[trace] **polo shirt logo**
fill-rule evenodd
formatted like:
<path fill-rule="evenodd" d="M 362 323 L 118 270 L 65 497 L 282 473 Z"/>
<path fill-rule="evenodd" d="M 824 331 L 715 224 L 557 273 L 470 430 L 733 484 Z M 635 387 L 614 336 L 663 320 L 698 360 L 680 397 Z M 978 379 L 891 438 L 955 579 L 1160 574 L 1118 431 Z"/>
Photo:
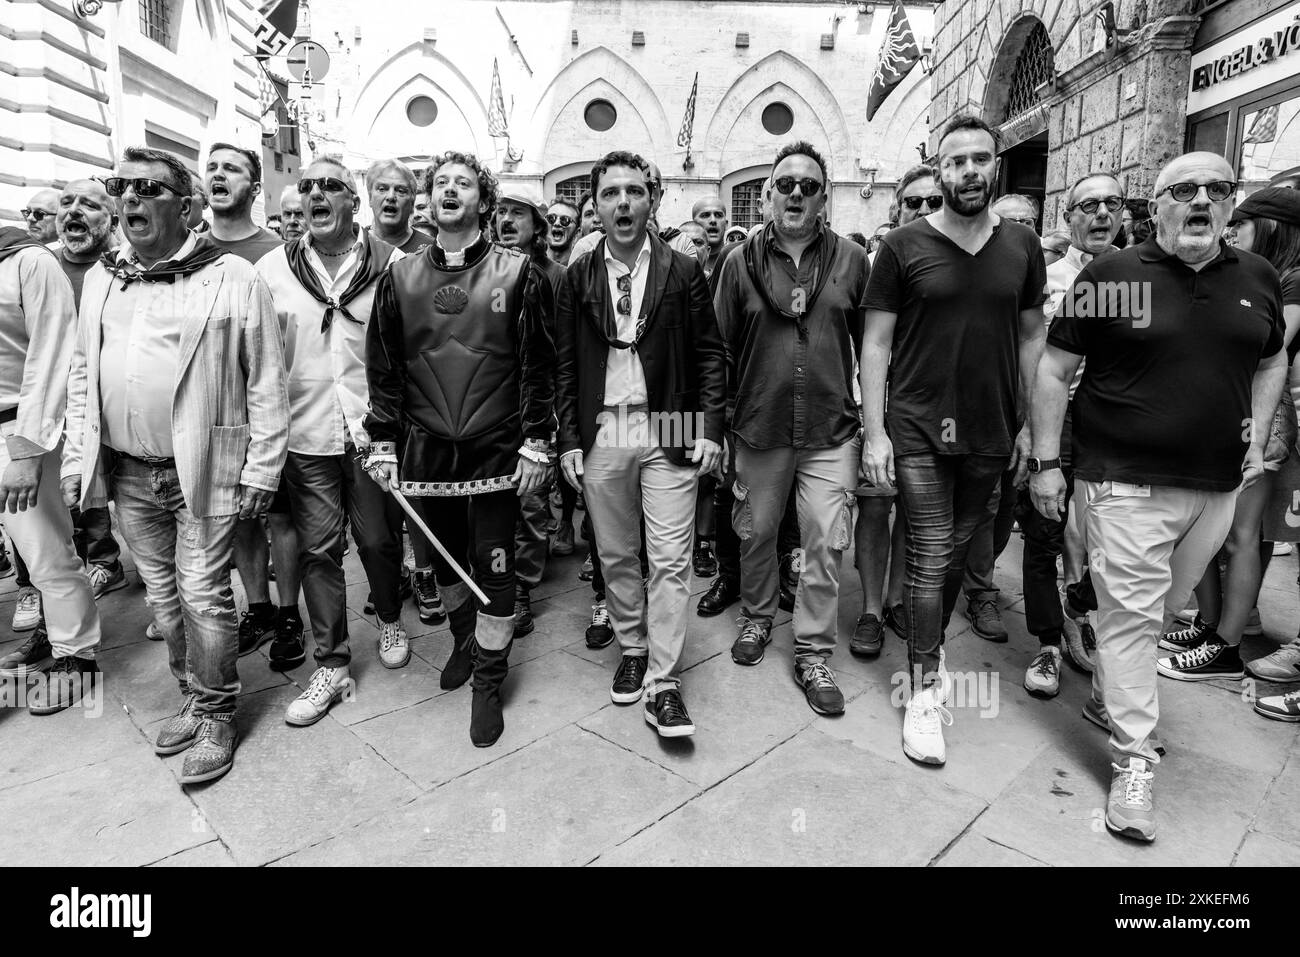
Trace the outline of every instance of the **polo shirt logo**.
<path fill-rule="evenodd" d="M 1246 299 L 1241 299 L 1240 304 L 1248 308 L 1252 308 L 1252 303 Z"/>
<path fill-rule="evenodd" d="M 1079 280 L 1065 293 L 1058 310 L 1058 315 L 1086 319 L 1096 318 L 1129 320 L 1134 328 L 1140 329 L 1148 327 L 1151 321 L 1150 310 L 1152 299 L 1151 283 L 1143 281 L 1099 282 Z"/>

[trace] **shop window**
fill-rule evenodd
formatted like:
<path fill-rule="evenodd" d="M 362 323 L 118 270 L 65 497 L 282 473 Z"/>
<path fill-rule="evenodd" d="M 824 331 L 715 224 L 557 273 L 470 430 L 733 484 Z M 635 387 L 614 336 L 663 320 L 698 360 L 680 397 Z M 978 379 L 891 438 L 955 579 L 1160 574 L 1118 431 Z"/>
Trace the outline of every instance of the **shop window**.
<path fill-rule="evenodd" d="M 1250 111 L 1243 110 L 1241 126 L 1242 142 L 1238 174 L 1239 194 L 1241 198 L 1288 175 L 1300 172 L 1300 95 Z"/>
<path fill-rule="evenodd" d="M 1190 144 L 1189 149 L 1193 151 L 1206 151 L 1220 154 L 1227 157 L 1228 153 L 1228 146 L 1227 139 L 1229 114 L 1225 112 L 1218 115 L 1193 124 L 1191 131 Z"/>
<path fill-rule="evenodd" d="M 765 181 L 763 177 L 735 185 L 731 192 L 731 224 L 747 229 L 762 222 L 762 191 Z"/>

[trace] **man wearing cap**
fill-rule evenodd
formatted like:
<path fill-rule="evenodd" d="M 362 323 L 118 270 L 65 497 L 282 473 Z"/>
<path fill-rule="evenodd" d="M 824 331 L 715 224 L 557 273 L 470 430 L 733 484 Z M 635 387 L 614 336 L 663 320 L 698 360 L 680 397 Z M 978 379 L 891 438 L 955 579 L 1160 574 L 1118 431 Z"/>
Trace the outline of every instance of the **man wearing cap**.
<path fill-rule="evenodd" d="M 555 297 L 566 269 L 548 256 L 547 210 L 539 195 L 523 184 L 505 185 L 494 218 L 495 229 L 501 245 L 521 251 L 529 256 L 537 268 L 545 274 Z M 547 526 L 549 519 L 549 481 L 544 488 L 521 498 L 515 541 L 516 588 L 514 637 L 519 638 L 531 633 L 535 628 L 530 603 L 530 593 L 541 581 L 544 574 L 548 548 Z M 548 332 L 554 340 L 553 312 L 547 312 Z"/>
<path fill-rule="evenodd" d="M 1099 557 L 1090 565 L 1098 604 L 1094 711 L 1109 726 L 1112 781 L 1106 816 L 1107 828 L 1122 836 L 1150 842 L 1156 834 L 1152 776 L 1159 758 L 1154 739 L 1158 716 L 1156 648 L 1165 619 L 1177 613 L 1228 534 L 1239 489 L 1252 485 L 1262 472 L 1264 447 L 1286 375 L 1281 288 L 1275 269 L 1262 257 L 1227 246 L 1221 239 L 1236 188 L 1233 169 L 1221 155 L 1195 151 L 1172 160 L 1157 177 L 1151 208 L 1157 232 L 1145 242 L 1087 263 L 1058 307 L 1038 370 L 1030 406 L 1032 450 L 1028 463 L 1033 504 L 1044 517 L 1059 521 L 1066 499 L 1060 440 L 1070 384 L 1081 360 L 1087 363 L 1073 406 L 1074 496 L 1086 551 Z"/>

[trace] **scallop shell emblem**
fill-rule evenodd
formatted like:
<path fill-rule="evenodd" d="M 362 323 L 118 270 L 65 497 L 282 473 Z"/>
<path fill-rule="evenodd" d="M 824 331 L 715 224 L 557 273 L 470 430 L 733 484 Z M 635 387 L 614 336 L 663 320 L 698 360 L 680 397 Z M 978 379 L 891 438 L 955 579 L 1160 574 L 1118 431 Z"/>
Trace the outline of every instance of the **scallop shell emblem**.
<path fill-rule="evenodd" d="M 450 285 L 439 289 L 434 295 L 434 304 L 438 311 L 444 314 L 455 315 L 464 311 L 469 301 L 468 293 L 458 286 Z"/>

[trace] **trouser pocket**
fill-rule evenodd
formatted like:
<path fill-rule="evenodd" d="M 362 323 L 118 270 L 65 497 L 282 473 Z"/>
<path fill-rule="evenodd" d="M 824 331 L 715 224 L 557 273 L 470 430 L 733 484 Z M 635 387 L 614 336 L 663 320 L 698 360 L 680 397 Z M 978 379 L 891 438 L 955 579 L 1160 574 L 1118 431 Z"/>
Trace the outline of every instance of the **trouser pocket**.
<path fill-rule="evenodd" d="M 752 506 L 749 500 L 749 489 L 737 479 L 733 485 L 733 496 L 735 500 L 732 511 L 732 524 L 738 538 L 743 541 L 748 541 L 753 536 L 753 525 Z"/>

